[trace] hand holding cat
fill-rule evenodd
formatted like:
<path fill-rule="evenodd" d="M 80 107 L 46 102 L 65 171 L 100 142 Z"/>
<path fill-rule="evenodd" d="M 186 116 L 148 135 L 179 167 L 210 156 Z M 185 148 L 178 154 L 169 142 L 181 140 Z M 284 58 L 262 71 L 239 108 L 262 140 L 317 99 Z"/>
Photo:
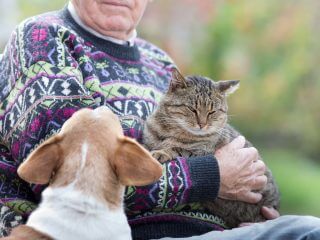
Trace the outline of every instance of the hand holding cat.
<path fill-rule="evenodd" d="M 261 208 L 261 213 L 265 218 L 267 220 L 272 220 L 277 218 L 280 217 L 280 214 L 276 209 L 264 206 L 264 207 Z M 249 226 L 254 224 L 256 224 L 252 222 L 250 223 L 242 223 L 238 226 L 240 227 L 244 227 Z"/>
<path fill-rule="evenodd" d="M 244 148 L 245 142 L 245 138 L 241 136 L 235 139 L 230 143 L 217 150 L 215 156 L 218 162 L 220 170 L 220 184 L 219 197 L 223 199 L 244 201 L 250 203 L 256 203 L 260 201 L 262 197 L 261 193 L 252 192 L 255 190 L 260 190 L 264 188 L 267 182 L 267 178 L 264 174 L 266 170 L 265 164 L 259 158 L 258 152 L 254 147 Z"/>

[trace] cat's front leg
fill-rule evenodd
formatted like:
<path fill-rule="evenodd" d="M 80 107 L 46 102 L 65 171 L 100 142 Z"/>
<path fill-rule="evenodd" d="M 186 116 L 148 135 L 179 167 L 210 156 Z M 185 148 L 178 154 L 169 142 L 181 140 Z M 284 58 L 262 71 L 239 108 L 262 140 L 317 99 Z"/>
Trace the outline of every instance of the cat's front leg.
<path fill-rule="evenodd" d="M 172 149 L 168 148 L 169 149 L 162 149 L 151 151 L 151 155 L 160 162 L 163 163 L 173 159 L 179 156 L 177 152 Z"/>

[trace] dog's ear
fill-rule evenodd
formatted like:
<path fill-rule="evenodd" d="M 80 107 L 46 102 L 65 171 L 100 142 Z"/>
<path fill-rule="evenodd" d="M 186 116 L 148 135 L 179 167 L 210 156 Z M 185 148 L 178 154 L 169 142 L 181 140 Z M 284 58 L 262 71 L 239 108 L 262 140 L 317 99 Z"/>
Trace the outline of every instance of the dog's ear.
<path fill-rule="evenodd" d="M 142 186 L 150 184 L 156 181 L 161 177 L 162 173 L 162 167 L 160 163 L 151 156 L 151 154 L 134 140 L 127 137 L 123 137 L 118 140 L 119 142 L 119 146 L 116 152 L 116 156 L 114 160 L 114 164 L 115 170 L 120 182 L 124 185 L 129 186 Z"/>
<path fill-rule="evenodd" d="M 50 138 L 43 143 L 31 153 L 25 161 L 19 166 L 18 171 L 18 175 L 24 180 L 30 183 L 39 184 L 45 184 L 49 183 L 51 177 L 54 172 L 59 165 L 60 153 L 60 149 L 58 143 L 60 141 L 60 137 L 57 135 Z"/>

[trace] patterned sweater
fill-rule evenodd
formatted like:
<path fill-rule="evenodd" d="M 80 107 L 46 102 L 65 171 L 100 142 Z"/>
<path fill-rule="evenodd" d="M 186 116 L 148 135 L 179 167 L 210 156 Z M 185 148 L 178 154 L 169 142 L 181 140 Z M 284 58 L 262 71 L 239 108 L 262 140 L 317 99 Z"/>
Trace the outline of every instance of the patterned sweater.
<path fill-rule="evenodd" d="M 77 110 L 85 107 L 94 108 L 101 105 L 106 105 L 119 116 L 125 135 L 132 137 L 141 142 L 144 121 L 154 110 L 167 87 L 171 76 L 170 71 L 173 66 L 171 59 L 160 49 L 141 39 L 136 39 L 134 46 L 118 45 L 94 36 L 80 27 L 66 8 L 60 11 L 45 14 L 28 19 L 18 26 L 11 37 L 0 60 L 0 235 L 6 236 L 11 228 L 24 222 L 40 201 L 41 193 L 45 186 L 31 185 L 21 180 L 17 175 L 18 166 L 35 147 L 54 133 L 58 132 L 64 122 Z M 201 234 L 213 230 L 221 230 L 225 224 L 218 218 L 205 212 L 200 206 L 199 202 L 214 200 L 217 195 L 220 183 L 218 163 L 213 156 L 186 159 L 182 158 L 174 159 L 164 164 L 163 177 L 154 184 L 143 187 L 128 187 L 125 196 L 126 211 L 134 239 L 147 239 L 167 236 L 182 237 Z"/>

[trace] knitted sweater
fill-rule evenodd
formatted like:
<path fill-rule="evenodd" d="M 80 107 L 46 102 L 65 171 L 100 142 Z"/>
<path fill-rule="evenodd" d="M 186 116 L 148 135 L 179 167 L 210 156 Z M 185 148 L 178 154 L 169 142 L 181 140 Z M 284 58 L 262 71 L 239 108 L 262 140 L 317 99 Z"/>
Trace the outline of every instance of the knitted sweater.
<path fill-rule="evenodd" d="M 125 134 L 141 142 L 144 122 L 157 106 L 162 94 L 166 91 L 171 77 L 170 70 L 174 66 L 167 54 L 153 45 L 141 39 L 136 39 L 134 46 L 118 45 L 94 36 L 80 27 L 66 8 L 60 11 L 49 13 L 28 19 L 19 25 L 11 37 L 0 60 L 0 235 L 7 235 L 11 228 L 24 222 L 40 201 L 40 195 L 45 186 L 28 184 L 17 177 L 17 167 L 36 146 L 53 134 L 59 131 L 63 123 L 76 111 L 82 108 L 94 108 L 105 104 L 119 117 Z M 199 202 L 214 200 L 217 196 L 220 182 L 218 165 L 213 156 L 190 158 L 177 158 L 164 164 L 163 175 L 159 181 L 151 185 L 143 187 L 128 187 L 125 196 L 126 211 L 134 239 L 147 239 L 167 236 L 176 237 L 185 237 L 223 228 L 224 224 L 220 219 L 205 212 L 200 206 Z"/>

